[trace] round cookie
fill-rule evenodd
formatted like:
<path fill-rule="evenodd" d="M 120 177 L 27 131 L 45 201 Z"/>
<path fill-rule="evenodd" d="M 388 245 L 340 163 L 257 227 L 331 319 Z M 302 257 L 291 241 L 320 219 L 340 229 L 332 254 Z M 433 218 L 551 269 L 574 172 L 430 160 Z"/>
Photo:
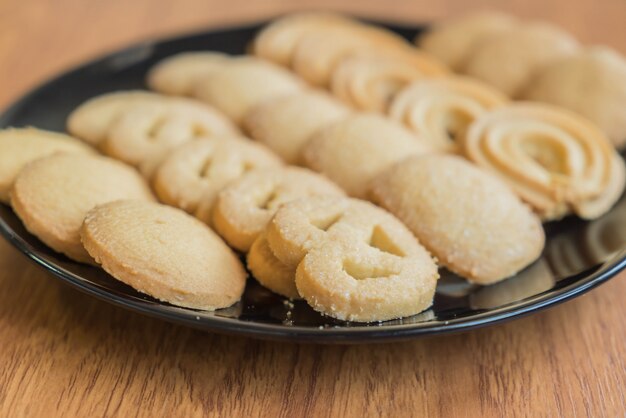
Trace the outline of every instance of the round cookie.
<path fill-rule="evenodd" d="M 626 180 L 626 171 L 623 161 L 615 151 L 607 137 L 593 124 L 574 113 L 546 104 L 519 102 L 485 114 L 477 119 L 470 127 L 460 142 L 460 147 L 464 155 L 473 162 L 500 177 L 545 220 L 558 219 L 573 212 L 586 219 L 594 219 L 608 211 L 621 196 Z"/>
<path fill-rule="evenodd" d="M 303 84 L 289 72 L 283 68 L 266 61 L 250 57 L 244 57 L 232 60 L 214 71 L 210 75 L 197 82 L 194 89 L 195 97 L 216 107 L 239 125 L 248 111 L 265 100 L 303 90 Z"/>
<path fill-rule="evenodd" d="M 92 263 L 93 261 L 80 242 L 79 229 L 87 212 L 96 205 L 120 199 L 131 199 L 154 200 L 145 181 L 134 169 L 120 162 L 105 157 L 74 154 L 58 154 L 36 160 L 27 165 L 18 175 L 11 191 L 11 205 L 28 230 L 51 248 L 66 255 L 76 261 Z"/>
<path fill-rule="evenodd" d="M 228 55 L 223 53 L 211 51 L 195 51 L 180 53 L 169 57 L 161 61 L 151 68 L 147 76 L 147 84 L 151 89 L 165 94 L 178 95 L 191 95 L 195 84 L 200 80 L 220 67 L 231 58 Z"/>
<path fill-rule="evenodd" d="M 9 203 L 9 192 L 19 172 L 26 164 L 39 158 L 58 153 L 74 153 L 87 154 L 94 153 L 93 149 L 79 140 L 69 136 L 49 131 L 40 130 L 33 128 L 11 128 L 0 131 L 0 202 Z"/>
<path fill-rule="evenodd" d="M 524 86 L 528 83 L 532 76 L 547 66 L 551 61 L 576 52 L 579 47 L 578 43 L 572 36 L 558 28 L 544 23 L 530 23 L 511 28 L 494 36 L 480 42 L 474 49 L 463 67 L 463 73 L 488 83 L 495 87 L 510 97 L 516 97 Z"/>
<path fill-rule="evenodd" d="M 219 194 L 213 210 L 213 224 L 216 231 L 233 247 L 244 252 L 248 251 L 253 242 L 263 230 L 280 205 L 291 200 L 307 196 L 326 195 L 343 196 L 343 192 L 332 182 L 320 175 L 303 168 L 292 167 L 256 170 L 248 173 L 222 190 Z"/>
<path fill-rule="evenodd" d="M 550 103 L 570 109 L 582 115 L 598 125 L 608 136 L 616 147 L 623 148 L 626 144 L 626 81 L 626 58 L 611 49 L 604 47 L 593 47 L 572 56 L 565 57 L 552 63 L 536 75 L 527 85 L 521 96 L 525 99 Z"/>
<path fill-rule="evenodd" d="M 104 94 L 90 99 L 83 103 L 70 114 L 67 121 L 67 128 L 68 132 L 75 136 L 84 140 L 92 145 L 97 146 L 106 138 L 111 126 L 126 109 L 138 103 L 148 103 L 157 102 L 163 100 L 163 96 L 158 94 L 145 91 L 135 90 L 137 91 L 120 91 Z"/>
<path fill-rule="evenodd" d="M 303 91 L 292 94 L 271 99 L 253 108 L 246 116 L 244 123 L 245 128 L 252 138 L 266 145 L 275 152 L 286 162 L 290 164 L 301 164 L 301 149 L 317 130 L 348 115 L 349 110 L 339 102 L 324 93 L 311 91 Z"/>
<path fill-rule="evenodd" d="M 371 194 L 375 201 L 387 209 L 407 225 L 424 246 L 447 268 L 472 282 L 485 285 L 493 283 L 514 275 L 539 257 L 545 244 L 544 232 L 540 221 L 524 203 L 500 180 L 459 157 L 437 154 L 408 158 L 378 176 L 372 184 Z"/>
<path fill-rule="evenodd" d="M 259 168 L 282 166 L 281 160 L 261 145 L 252 142 L 244 138 L 226 138 L 215 137 L 194 140 L 187 143 L 174 150 L 161 164 L 156 171 L 153 180 L 153 186 L 156 194 L 163 203 L 180 208 L 190 213 L 194 213 L 202 200 L 205 205 L 211 206 L 219 191 L 229 183 L 251 170 Z"/>
<path fill-rule="evenodd" d="M 303 150 L 304 161 L 308 167 L 324 174 L 344 189 L 350 196 L 364 198 L 370 181 L 380 172 L 392 164 L 410 155 L 427 152 L 431 149 L 425 142 L 397 123 L 377 114 L 365 114 L 352 115 L 317 132 L 306 145 Z"/>
<path fill-rule="evenodd" d="M 466 77 L 447 77 L 436 79 L 425 79 L 416 81 L 401 91 L 394 99 L 389 107 L 388 113 L 390 118 L 402 123 L 426 140 L 435 148 L 443 151 L 456 152 L 458 148 L 458 140 L 470 124 L 479 116 L 492 109 L 506 104 L 509 100 L 498 91 L 488 85 Z"/>
<path fill-rule="evenodd" d="M 157 102 L 137 104 L 127 108 L 111 126 L 107 138 L 101 144 L 101 149 L 108 155 L 140 168 L 143 173 L 149 177 L 157 166 L 172 149 L 195 138 L 219 136 L 224 137 L 231 137 L 238 133 L 238 129 L 224 116 L 212 108 L 204 104 L 193 100 L 182 98 L 172 98 Z"/>
<path fill-rule="evenodd" d="M 424 34 L 419 35 L 416 39 L 418 46 L 439 59 L 454 70 L 460 70 L 465 61 L 478 43 L 482 40 L 495 35 L 516 25 L 516 19 L 503 13 L 490 11 L 484 11 L 433 24 L 435 25 Z"/>
<path fill-rule="evenodd" d="M 293 299 L 300 299 L 295 283 L 295 268 L 291 268 L 280 262 L 273 253 L 269 246 L 264 233 L 261 233 L 254 241 L 247 255 L 247 262 L 248 268 L 256 280 L 265 287 L 283 296 Z"/>
<path fill-rule="evenodd" d="M 210 228 L 180 210 L 151 202 L 123 200 L 97 206 L 88 213 L 80 231 L 82 241 L 89 254 L 112 276 L 141 292 L 174 305 L 196 309 L 213 310 L 230 306 L 240 300 L 246 281 L 246 274 L 238 258 Z"/>

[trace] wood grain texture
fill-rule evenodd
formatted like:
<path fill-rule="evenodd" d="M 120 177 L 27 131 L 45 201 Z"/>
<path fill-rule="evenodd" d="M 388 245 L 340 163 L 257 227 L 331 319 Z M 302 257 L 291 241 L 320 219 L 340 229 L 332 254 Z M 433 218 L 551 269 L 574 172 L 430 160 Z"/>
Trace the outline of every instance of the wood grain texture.
<path fill-rule="evenodd" d="M 0 240 L 0 416 L 364 416 L 368 415 L 449 417 L 454 416 L 623 416 L 626 409 L 626 282 L 624 274 L 584 296 L 542 313 L 506 324 L 463 334 L 403 343 L 368 346 L 316 346 L 266 342 L 203 333 L 126 312 L 70 289 L 26 260 L 5 242 Z M 5 106 L 38 82 L 83 60 L 139 40 L 244 20 L 248 21 L 295 9 L 316 7 L 336 9 L 337 2 L 242 1 L 153 1 L 149 0 L 41 1 L 1 0 L 0 5 L 0 108 Z M 568 0 L 463 1 L 401 0 L 390 1 L 353 0 L 340 3 L 339 9 L 367 16 L 417 22 L 481 8 L 497 7 L 527 17 L 547 18 L 570 30 L 586 43 L 607 43 L 626 53 L 626 1 Z"/>

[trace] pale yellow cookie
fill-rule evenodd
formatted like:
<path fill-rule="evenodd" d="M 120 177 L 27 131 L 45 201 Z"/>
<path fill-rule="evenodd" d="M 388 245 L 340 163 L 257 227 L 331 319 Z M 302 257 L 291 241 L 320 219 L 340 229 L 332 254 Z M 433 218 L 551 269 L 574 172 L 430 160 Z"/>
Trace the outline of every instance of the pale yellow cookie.
<path fill-rule="evenodd" d="M 175 95 L 189 95 L 193 92 L 194 84 L 223 65 L 231 58 L 228 55 L 223 53 L 212 51 L 195 51 L 180 53 L 169 57 L 161 61 L 151 68 L 147 76 L 147 83 L 150 88 L 161 93 Z"/>
<path fill-rule="evenodd" d="M 255 106 L 272 98 L 302 90 L 304 86 L 295 76 L 285 69 L 265 60 L 249 57 L 243 57 L 232 60 L 209 75 L 196 83 L 194 90 L 195 97 L 216 107 L 238 124 L 242 122 L 247 112 Z"/>
<path fill-rule="evenodd" d="M 529 23 L 514 27 L 482 41 L 474 48 L 463 67 L 462 72 L 492 85 L 510 97 L 516 97 L 535 74 L 543 69 L 554 60 L 575 53 L 579 47 L 577 41 L 569 34 L 554 26 L 544 23 Z"/>
<path fill-rule="evenodd" d="M 394 214 L 407 225 L 425 247 L 447 268 L 472 282 L 480 284 L 490 284 L 514 275 L 539 257 L 544 246 L 545 238 L 541 222 L 524 203 L 498 178 L 458 157 L 438 154 L 408 158 L 378 176 L 372 184 L 372 195 L 375 201 Z"/>
<path fill-rule="evenodd" d="M 424 34 L 418 36 L 416 43 L 427 52 L 438 58 L 454 70 L 459 70 L 476 45 L 485 38 L 498 35 L 498 33 L 514 27 L 517 23 L 516 19 L 503 13 L 491 11 L 487 12 L 483 11 L 436 23 Z"/>
<path fill-rule="evenodd" d="M 150 177 L 154 170 L 167 154 L 175 147 L 197 138 L 218 136 L 223 137 L 232 137 L 238 133 L 238 129 L 223 115 L 214 109 L 204 104 L 190 99 L 180 98 L 170 98 L 162 101 L 137 104 L 127 108 L 111 126 L 107 137 L 100 145 L 101 149 L 108 155 L 140 168 L 146 176 Z"/>
<path fill-rule="evenodd" d="M 505 105 L 508 101 L 506 97 L 498 91 L 490 86 L 475 80 L 464 77 L 447 77 L 436 79 L 425 79 L 416 81 L 399 92 L 395 97 L 389 107 L 388 114 L 391 118 L 402 123 L 426 140 L 435 148 L 444 151 L 457 152 L 459 138 L 476 118 L 492 109 Z"/>
<path fill-rule="evenodd" d="M 33 128 L 11 128 L 0 131 L 0 202 L 9 203 L 9 192 L 20 170 L 28 163 L 42 157 L 58 153 L 74 153 L 87 154 L 94 153 L 93 149 L 82 142 L 69 136 L 49 131 L 40 130 Z"/>
<path fill-rule="evenodd" d="M 346 17 L 336 14 L 321 12 L 302 12 L 288 15 L 275 20 L 261 30 L 253 42 L 252 48 L 252 52 L 258 56 L 284 66 L 289 66 L 292 58 L 293 52 L 300 39 L 307 33 L 313 33 L 326 30 L 331 27 L 357 25 L 358 23 Z"/>
<path fill-rule="evenodd" d="M 82 241 L 89 254 L 112 276 L 141 292 L 174 305 L 195 309 L 212 310 L 227 307 L 239 301 L 244 290 L 246 279 L 246 273 L 237 257 L 210 228 L 180 210 L 151 202 L 122 200 L 94 207 L 87 215 L 80 231 Z"/>
<path fill-rule="evenodd" d="M 469 128 L 460 143 L 462 151 L 469 159 L 500 177 L 545 220 L 559 219 L 568 214 L 574 213 L 586 219 L 594 219 L 608 211 L 621 196 L 626 180 L 626 172 L 622 158 L 616 153 L 607 137 L 592 123 L 569 111 L 546 104 L 518 103 L 498 109 L 479 117 Z"/>
<path fill-rule="evenodd" d="M 384 112 L 392 98 L 408 84 L 417 79 L 429 77 L 445 76 L 448 72 L 444 65 L 428 55 L 414 48 L 393 50 L 388 52 L 372 50 L 358 51 L 347 55 L 339 60 L 332 72 L 330 83 L 330 89 L 332 93 L 346 103 L 360 110 Z"/>
<path fill-rule="evenodd" d="M 268 244 L 264 233 L 261 233 L 254 241 L 247 256 L 247 262 L 248 268 L 257 281 L 270 290 L 291 299 L 300 299 L 295 283 L 295 269 L 285 265 L 278 260 L 271 250 Z"/>
<path fill-rule="evenodd" d="M 246 116 L 244 123 L 245 128 L 252 138 L 266 145 L 275 152 L 286 162 L 292 164 L 302 164 L 301 149 L 317 130 L 348 115 L 349 110 L 339 102 L 324 93 L 311 91 L 303 91 L 269 100 L 253 108 Z"/>
<path fill-rule="evenodd" d="M 280 205 L 291 200 L 307 196 L 326 195 L 343 196 L 343 192 L 333 183 L 324 177 L 307 169 L 295 167 L 285 167 L 256 170 L 248 173 L 222 190 L 219 194 L 213 210 L 213 224 L 216 231 L 233 247 L 244 252 L 248 251 L 257 236 L 262 232 L 266 225 Z"/>
<path fill-rule="evenodd" d="M 156 171 L 153 180 L 153 187 L 160 200 L 166 204 L 180 208 L 190 213 L 194 213 L 198 208 L 200 202 L 211 206 L 218 192 L 229 183 L 251 170 L 259 168 L 282 166 L 281 160 L 262 145 L 254 143 L 246 138 L 227 138 L 215 137 L 194 140 L 187 143 L 174 150 L 162 163 Z"/>
<path fill-rule="evenodd" d="M 303 150 L 303 155 L 306 165 L 314 170 L 322 173 L 339 185 L 350 195 L 354 197 L 365 198 L 369 181 L 380 172 L 392 164 L 411 155 L 427 152 L 431 149 L 426 142 L 414 135 L 398 123 L 376 114 L 355 114 L 317 132 L 306 145 Z"/>
<path fill-rule="evenodd" d="M 11 205 L 28 230 L 51 248 L 77 261 L 90 263 L 94 262 L 80 243 L 79 229 L 87 212 L 96 205 L 120 199 L 131 199 L 154 200 L 145 180 L 132 168 L 120 162 L 105 157 L 76 154 L 58 154 L 36 160 L 27 165 L 18 175 L 11 191 Z"/>
<path fill-rule="evenodd" d="M 615 51 L 605 47 L 593 47 L 574 55 L 563 58 L 549 65 L 529 81 L 522 95 L 525 99 L 550 103 L 570 109 L 584 116 L 598 125 L 618 148 L 626 146 L 626 58 Z"/>
<path fill-rule="evenodd" d="M 163 97 L 159 94 L 138 90 L 132 91 L 119 91 L 105 94 L 89 99 L 74 110 L 69 116 L 67 122 L 67 129 L 70 134 L 84 140 L 92 145 L 97 146 L 106 138 L 111 126 L 127 108 L 139 103 L 149 103 L 161 101 Z"/>

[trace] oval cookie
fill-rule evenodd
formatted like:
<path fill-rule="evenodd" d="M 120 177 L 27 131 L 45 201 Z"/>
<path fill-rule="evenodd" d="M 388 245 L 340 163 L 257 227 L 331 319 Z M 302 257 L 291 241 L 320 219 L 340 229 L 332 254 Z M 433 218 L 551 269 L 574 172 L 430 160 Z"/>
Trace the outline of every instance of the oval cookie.
<path fill-rule="evenodd" d="M 303 155 L 306 165 L 314 170 L 322 173 L 339 185 L 351 196 L 361 198 L 365 197 L 369 181 L 380 172 L 392 164 L 410 155 L 428 152 L 430 147 L 423 141 L 399 124 L 395 122 L 376 114 L 359 114 L 353 115 L 317 132 L 311 139 L 304 148 Z"/>
<path fill-rule="evenodd" d="M 171 304 L 195 309 L 210 310 L 227 307 L 237 302 L 241 297 L 245 286 L 246 274 L 238 258 L 210 228 L 180 210 L 151 202 L 122 200 L 94 207 L 87 215 L 80 231 L 82 242 L 89 253 L 109 274 L 139 291 Z"/>
<path fill-rule="evenodd" d="M 262 231 L 280 205 L 288 201 L 307 196 L 322 195 L 343 195 L 342 191 L 328 179 L 304 168 L 286 167 L 252 171 L 223 189 L 219 194 L 213 210 L 213 224 L 217 232 L 233 247 L 244 252 L 248 251 L 253 242 Z"/>
<path fill-rule="evenodd" d="M 23 167 L 30 162 L 42 157 L 58 153 L 74 153 L 87 154 L 94 153 L 93 149 L 79 140 L 69 136 L 49 131 L 40 130 L 33 128 L 11 128 L 0 131 L 0 202 L 9 203 L 9 192 L 18 174 Z"/>
<path fill-rule="evenodd" d="M 490 284 L 512 276 L 538 258 L 544 246 L 545 238 L 541 223 L 528 207 L 499 179 L 458 157 L 434 154 L 409 158 L 394 166 L 379 176 L 372 184 L 372 195 L 375 201 L 394 214 L 407 225 L 420 241 L 445 267 L 473 282 L 480 284 Z"/>
<path fill-rule="evenodd" d="M 346 116 L 350 111 L 339 102 L 323 93 L 310 91 L 303 91 L 269 100 L 253 108 L 246 116 L 244 123 L 245 128 L 252 138 L 266 145 L 275 152 L 286 162 L 290 164 L 302 164 L 301 153 L 302 148 L 314 133 L 321 128 L 334 122 Z"/>
<path fill-rule="evenodd" d="M 80 242 L 79 229 L 87 212 L 96 205 L 120 199 L 133 199 L 152 200 L 153 197 L 144 179 L 132 168 L 120 162 L 105 157 L 73 154 L 58 154 L 39 159 L 27 165 L 18 175 L 11 191 L 11 203 L 14 210 L 29 231 L 54 250 L 65 254 L 74 260 L 82 262 L 93 262 Z"/>
<path fill-rule="evenodd" d="M 240 177 L 245 173 L 257 168 L 282 166 L 282 162 L 266 148 L 243 138 L 222 138 L 217 137 L 193 140 L 181 146 L 175 150 L 164 160 L 155 173 L 153 181 L 154 190 L 161 201 L 169 205 L 178 207 L 190 213 L 194 213 L 198 208 L 200 201 L 205 205 L 211 206 L 218 192 L 230 182 Z"/>

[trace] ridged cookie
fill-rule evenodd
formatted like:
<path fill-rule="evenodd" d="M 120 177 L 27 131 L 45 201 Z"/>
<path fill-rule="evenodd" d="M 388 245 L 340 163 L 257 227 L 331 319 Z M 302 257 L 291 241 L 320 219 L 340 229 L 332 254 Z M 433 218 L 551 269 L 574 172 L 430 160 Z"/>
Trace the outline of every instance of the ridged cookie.
<path fill-rule="evenodd" d="M 287 266 L 277 259 L 269 246 L 264 233 L 261 233 L 254 241 L 247 255 L 247 264 L 248 268 L 256 280 L 265 287 L 280 295 L 293 299 L 299 299 L 300 297 L 295 284 L 295 268 Z"/>
<path fill-rule="evenodd" d="M 18 174 L 23 167 L 30 162 L 42 157 L 58 153 L 74 153 L 87 154 L 94 153 L 93 149 L 82 142 L 72 137 L 58 133 L 30 128 L 11 128 L 0 131 L 0 202 L 9 203 L 9 192 Z"/>
<path fill-rule="evenodd" d="M 545 238 L 541 222 L 532 212 L 502 181 L 459 157 L 447 155 L 434 154 L 408 158 L 380 175 L 373 183 L 371 188 L 373 199 L 394 214 L 407 225 L 425 247 L 447 268 L 472 282 L 480 284 L 490 284 L 514 275 L 539 257 L 544 246 Z"/>
<path fill-rule="evenodd" d="M 244 123 L 245 128 L 252 138 L 266 145 L 275 152 L 286 162 L 290 164 L 302 164 L 301 149 L 316 131 L 348 115 L 349 111 L 345 106 L 324 93 L 311 91 L 303 91 L 292 94 L 271 99 L 253 108 L 246 116 Z"/>
<path fill-rule="evenodd" d="M 191 95 L 194 87 L 197 82 L 223 65 L 231 58 L 228 55 L 223 53 L 211 51 L 195 51 L 180 53 L 169 57 L 161 61 L 151 68 L 147 76 L 147 83 L 150 88 L 161 93 L 175 95 Z"/>
<path fill-rule="evenodd" d="M 239 301 L 245 286 L 246 274 L 241 263 L 235 255 L 210 228 L 180 210 L 151 202 L 122 200 L 98 206 L 88 212 L 80 232 L 82 242 L 89 253 L 109 274 L 139 291 L 171 304 L 195 309 L 210 310 L 227 307 Z"/>
<path fill-rule="evenodd" d="M 376 114 L 365 114 L 352 115 L 317 132 L 305 146 L 303 152 L 303 157 L 306 165 L 314 170 L 324 174 L 344 189 L 350 196 L 364 198 L 367 194 L 368 183 L 379 173 L 392 164 L 411 155 L 424 153 L 430 151 L 430 146 L 398 123 Z"/>
<path fill-rule="evenodd" d="M 66 255 L 76 261 L 92 263 L 93 261 L 80 242 L 79 229 L 87 212 L 96 205 L 120 199 L 129 199 L 154 200 L 145 180 L 132 168 L 120 162 L 105 157 L 77 154 L 58 154 L 36 160 L 27 165 L 18 175 L 11 191 L 11 205 L 28 230 L 51 248 Z"/>

